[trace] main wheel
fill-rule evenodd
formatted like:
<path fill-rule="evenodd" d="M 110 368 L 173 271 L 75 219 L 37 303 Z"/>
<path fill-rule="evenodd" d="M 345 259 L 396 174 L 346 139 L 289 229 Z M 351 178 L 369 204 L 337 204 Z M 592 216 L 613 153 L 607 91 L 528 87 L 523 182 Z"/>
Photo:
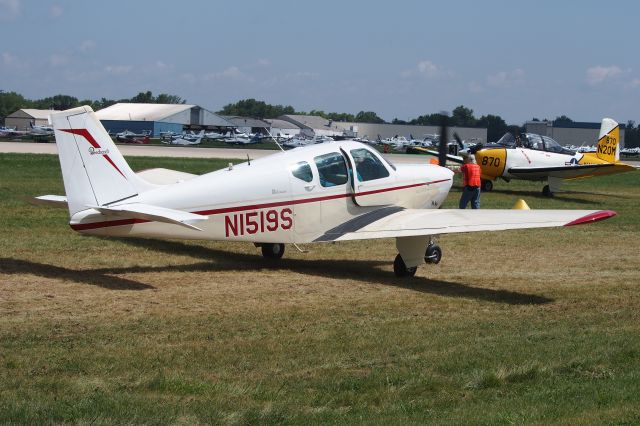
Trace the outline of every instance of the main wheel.
<path fill-rule="evenodd" d="M 438 264 L 440 262 L 442 255 L 442 251 L 440 247 L 438 245 L 434 244 L 429 244 L 426 250 L 426 251 L 424 259 L 426 263 Z"/>
<path fill-rule="evenodd" d="M 262 257 L 273 259 L 279 259 L 284 255 L 285 248 L 284 244 L 280 243 L 265 243 L 261 244 Z"/>
<path fill-rule="evenodd" d="M 417 271 L 417 267 L 408 268 L 405 263 L 400 254 L 395 257 L 393 268 L 394 266 L 394 272 L 397 277 L 413 277 Z"/>
<path fill-rule="evenodd" d="M 545 185 L 543 188 L 542 193 L 545 196 L 549 197 L 553 197 L 554 194 L 553 193 L 550 189 L 549 185 Z"/>
<path fill-rule="evenodd" d="M 481 183 L 481 190 L 485 192 L 489 192 L 492 191 L 493 187 L 493 182 L 489 180 L 482 180 Z"/>

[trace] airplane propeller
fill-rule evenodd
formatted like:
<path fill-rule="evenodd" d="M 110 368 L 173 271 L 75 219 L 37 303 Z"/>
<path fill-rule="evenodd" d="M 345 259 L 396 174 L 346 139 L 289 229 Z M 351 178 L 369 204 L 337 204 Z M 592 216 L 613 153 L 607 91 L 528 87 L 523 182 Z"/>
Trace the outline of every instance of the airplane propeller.
<path fill-rule="evenodd" d="M 441 112 L 441 116 L 440 137 L 438 151 L 438 163 L 441 167 L 445 167 L 447 162 L 448 128 L 448 120 L 449 118 L 447 112 Z"/>
<path fill-rule="evenodd" d="M 460 137 L 457 133 L 458 132 L 454 132 L 453 135 L 453 136 L 457 143 L 460 149 L 461 150 L 465 148 L 464 144 Z"/>

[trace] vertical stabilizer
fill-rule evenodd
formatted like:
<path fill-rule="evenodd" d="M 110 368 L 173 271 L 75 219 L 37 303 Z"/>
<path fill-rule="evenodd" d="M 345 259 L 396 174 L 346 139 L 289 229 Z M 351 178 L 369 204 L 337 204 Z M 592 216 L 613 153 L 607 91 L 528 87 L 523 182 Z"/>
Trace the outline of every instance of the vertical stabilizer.
<path fill-rule="evenodd" d="M 54 130 L 69 208 L 71 215 L 88 208 L 87 206 L 105 205 L 135 196 L 139 193 L 152 188 L 152 186 L 135 175 L 90 107 L 84 106 L 52 114 L 51 120 Z"/>
<path fill-rule="evenodd" d="M 601 125 L 596 154 L 598 158 L 608 162 L 615 162 L 619 160 L 619 126 L 617 122 L 609 118 L 604 118 Z"/>

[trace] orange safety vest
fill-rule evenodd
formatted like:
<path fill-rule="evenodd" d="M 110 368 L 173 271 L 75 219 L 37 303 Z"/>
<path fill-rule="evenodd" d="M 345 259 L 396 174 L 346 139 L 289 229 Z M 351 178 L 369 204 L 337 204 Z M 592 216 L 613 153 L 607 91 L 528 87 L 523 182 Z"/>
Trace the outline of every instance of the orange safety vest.
<path fill-rule="evenodd" d="M 481 181 L 481 169 L 479 165 L 471 163 L 467 163 L 460 167 L 460 171 L 462 172 L 463 176 L 463 185 L 466 186 L 480 187 Z"/>

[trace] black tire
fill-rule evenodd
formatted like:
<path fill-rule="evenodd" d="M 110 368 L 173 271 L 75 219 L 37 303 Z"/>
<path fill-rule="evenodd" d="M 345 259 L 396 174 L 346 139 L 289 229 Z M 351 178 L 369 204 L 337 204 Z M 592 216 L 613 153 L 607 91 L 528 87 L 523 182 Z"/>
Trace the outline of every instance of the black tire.
<path fill-rule="evenodd" d="M 482 180 L 481 183 L 481 190 L 484 192 L 489 192 L 493 190 L 493 182 L 489 180 Z"/>
<path fill-rule="evenodd" d="M 400 254 L 395 257 L 393 268 L 394 266 L 394 272 L 397 277 L 413 277 L 417 271 L 417 267 L 407 268 L 405 263 Z"/>
<path fill-rule="evenodd" d="M 284 244 L 280 243 L 264 243 L 260 245 L 263 257 L 270 259 L 278 259 L 282 258 L 283 254 L 284 254 L 285 248 Z"/>
<path fill-rule="evenodd" d="M 441 261 L 442 255 L 442 251 L 440 247 L 438 245 L 434 244 L 430 244 L 427 248 L 426 250 L 424 259 L 426 263 L 437 264 Z"/>
<path fill-rule="evenodd" d="M 553 197 L 554 194 L 553 193 L 550 189 L 549 185 L 545 185 L 543 188 L 542 193 L 544 196 L 549 197 Z"/>

